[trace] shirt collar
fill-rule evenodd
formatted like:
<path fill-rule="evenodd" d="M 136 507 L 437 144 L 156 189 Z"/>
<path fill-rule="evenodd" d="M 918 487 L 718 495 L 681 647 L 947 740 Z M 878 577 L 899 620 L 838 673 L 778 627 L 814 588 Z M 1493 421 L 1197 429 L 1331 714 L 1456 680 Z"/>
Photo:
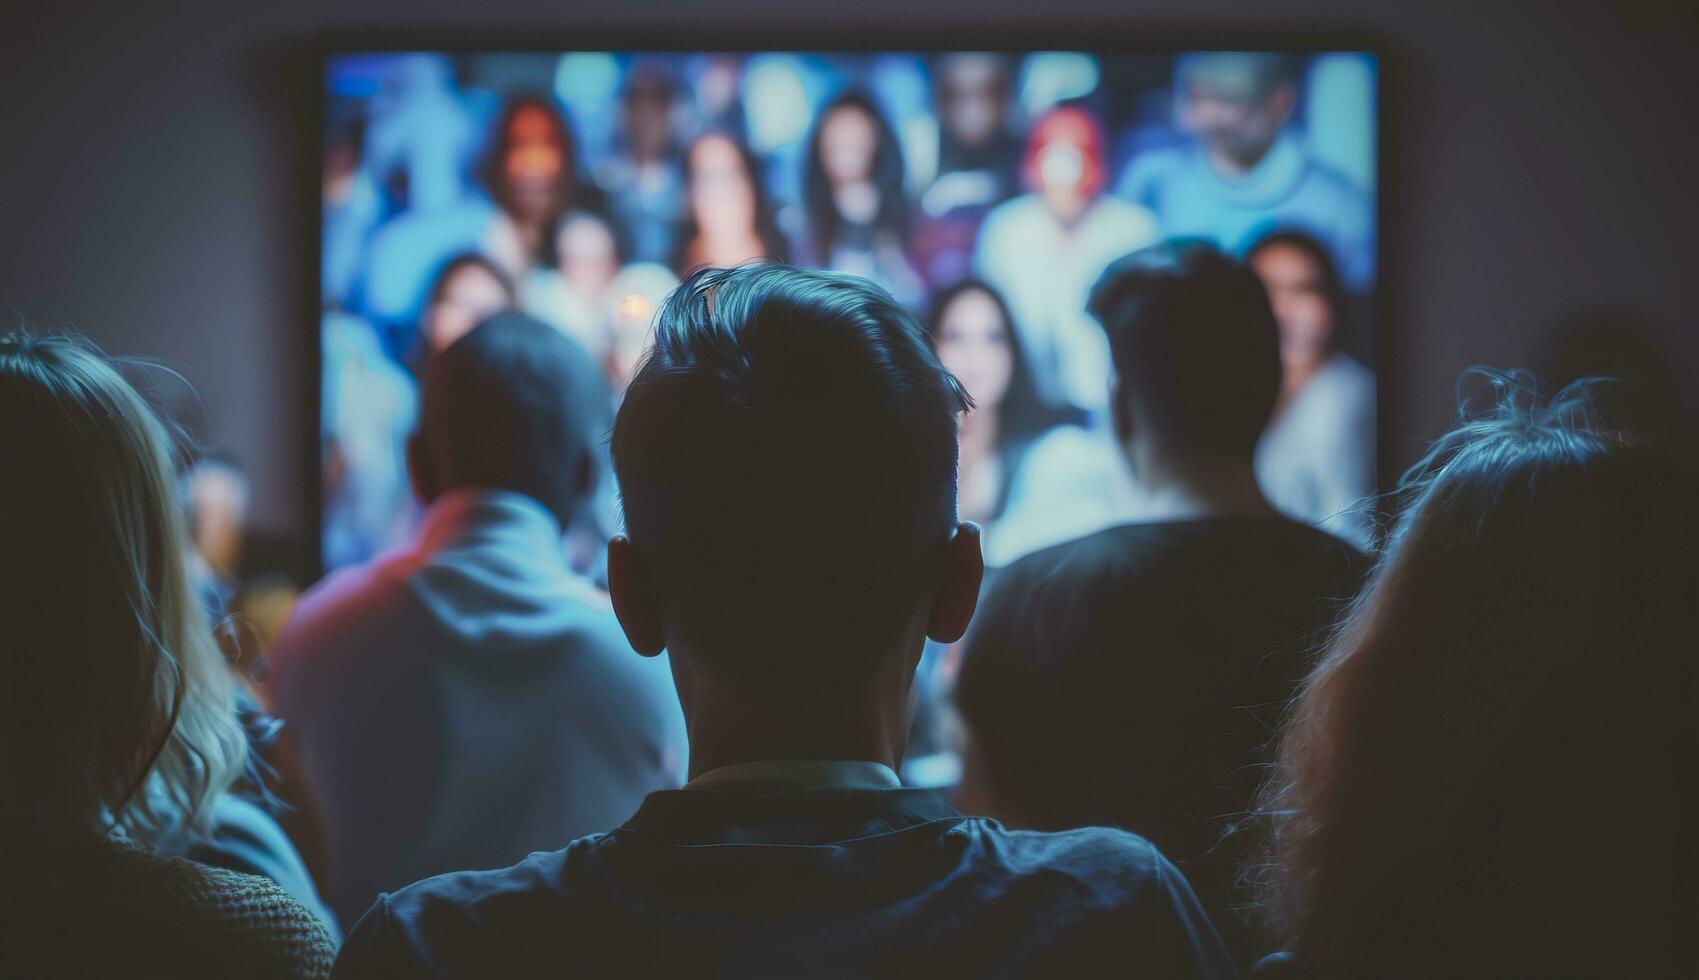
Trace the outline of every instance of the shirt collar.
<path fill-rule="evenodd" d="M 933 791 L 920 789 L 842 788 L 789 789 L 768 784 L 742 783 L 738 792 L 695 789 L 662 790 L 650 794 L 631 818 L 614 833 L 633 833 L 678 845 L 746 844 L 773 845 L 820 845 L 879 836 L 939 820 L 959 820 L 962 816 Z"/>
<path fill-rule="evenodd" d="M 793 791 L 804 790 L 876 790 L 901 788 L 902 784 L 896 772 L 884 764 L 863 760 L 765 760 L 730 764 L 704 772 L 688 782 L 684 789 L 719 791 L 746 789 Z"/>

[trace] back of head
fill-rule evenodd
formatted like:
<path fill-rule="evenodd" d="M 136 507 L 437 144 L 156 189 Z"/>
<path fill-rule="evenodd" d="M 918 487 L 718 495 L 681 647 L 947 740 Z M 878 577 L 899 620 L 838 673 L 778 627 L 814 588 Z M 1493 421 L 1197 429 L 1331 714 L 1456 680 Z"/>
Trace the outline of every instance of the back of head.
<path fill-rule="evenodd" d="M 769 265 L 699 272 L 672 294 L 657 319 L 653 350 L 631 383 L 615 423 L 613 445 L 628 534 L 662 596 L 670 632 L 689 641 L 701 665 L 746 682 L 841 678 L 864 668 L 910 625 L 955 524 L 956 418 L 970 403 L 958 383 L 940 366 L 915 318 L 882 290 L 863 279 Z"/>
<path fill-rule="evenodd" d="M 1094 288 L 1087 307 L 1107 332 L 1124 405 L 1136 425 L 1147 428 L 1164 454 L 1177 458 L 1216 457 L 1249 460 L 1278 396 L 1281 373 L 1277 329 L 1266 291 L 1253 273 L 1204 242 L 1180 241 L 1155 245 L 1133 253 L 1109 266 Z"/>
<path fill-rule="evenodd" d="M 0 813 L 7 835 L 97 831 L 115 823 L 145 841 L 157 839 L 183 825 L 204 825 L 212 801 L 242 772 L 246 746 L 235 722 L 232 684 L 185 576 L 186 535 L 177 506 L 167 434 L 147 404 L 102 357 L 70 339 L 12 334 L 0 337 L 0 456 L 11 468 L 0 492 L 0 621 L 6 624 L 4 684 L 0 686 Z"/>
<path fill-rule="evenodd" d="M 1296 706 L 1265 804 L 1277 816 L 1269 908 L 1276 924 L 1311 961 L 1347 973 L 1453 975 L 1473 969 L 1487 975 L 1664 975 L 1689 943 L 1699 862 L 1691 830 L 1699 815 L 1693 788 L 1699 771 L 1695 660 L 1699 629 L 1691 608 L 1699 589 L 1699 481 L 1666 456 L 1596 429 L 1583 391 L 1569 389 L 1545 409 L 1534 407 L 1517 379 L 1499 375 L 1500 407 L 1452 432 L 1408 480 L 1404 512 L 1369 587 Z"/>
<path fill-rule="evenodd" d="M 428 497 L 456 489 L 497 489 L 523 494 L 546 507 L 564 526 L 590 488 L 593 473 L 594 419 L 606 396 L 593 363 L 576 343 L 543 322 L 520 313 L 500 313 L 487 319 L 431 359 L 424 382 L 419 439 L 413 462 Z"/>

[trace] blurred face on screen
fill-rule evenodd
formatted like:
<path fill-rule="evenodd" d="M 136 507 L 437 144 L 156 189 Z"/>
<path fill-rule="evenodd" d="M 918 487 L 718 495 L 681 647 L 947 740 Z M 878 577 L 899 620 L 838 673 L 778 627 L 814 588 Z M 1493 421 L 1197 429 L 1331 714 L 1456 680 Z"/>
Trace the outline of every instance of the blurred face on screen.
<path fill-rule="evenodd" d="M 564 280 L 582 295 L 594 298 L 602 294 L 619 270 L 617 247 L 612 230 L 600 219 L 589 214 L 579 213 L 568 218 L 563 224 L 557 239 L 558 270 Z"/>
<path fill-rule="evenodd" d="M 953 299 L 940 316 L 938 326 L 938 356 L 944 367 L 957 377 L 975 401 L 979 412 L 992 412 L 1007 394 L 1013 371 L 1010 330 L 996 301 L 982 289 L 967 289 Z"/>
<path fill-rule="evenodd" d="M 1102 183 L 1102 136 L 1094 120 L 1081 109 L 1064 108 L 1053 111 L 1038 122 L 1030 136 L 1026 169 L 1027 179 L 1035 188 L 1049 211 L 1064 224 L 1070 224 L 1079 219 L 1098 194 Z"/>
<path fill-rule="evenodd" d="M 613 393 L 617 396 L 625 390 L 650 344 L 654 316 L 666 297 L 678 285 L 678 281 L 666 267 L 653 263 L 637 263 L 623 269 L 610 285 L 604 302 L 608 317 L 609 344 L 604 365 Z"/>
<path fill-rule="evenodd" d="M 822 123 L 819 139 L 821 165 L 831 185 L 840 186 L 864 182 L 870 179 L 878 146 L 878 131 L 873 120 L 857 106 L 847 105 L 832 111 Z"/>
<path fill-rule="evenodd" d="M 1210 155 L 1213 163 L 1233 174 L 1252 169 L 1263 157 L 1282 131 L 1296 100 L 1290 84 L 1277 78 L 1259 56 L 1215 55 L 1181 73 L 1176 113 L 1179 127 L 1199 140 Z"/>
<path fill-rule="evenodd" d="M 550 215 L 561 195 L 560 186 L 566 174 L 566 147 L 556 124 L 547 111 L 537 106 L 525 106 L 513 114 L 505 134 L 506 146 L 503 156 L 502 173 L 507 185 L 507 199 L 521 217 L 532 220 L 545 218 Z"/>
<path fill-rule="evenodd" d="M 688 162 L 690 171 L 690 202 L 701 236 L 709 242 L 733 242 L 754 236 L 756 197 L 740 151 L 730 139 L 717 134 L 711 134 L 698 141 L 691 151 Z M 712 264 L 720 264 L 719 258 L 711 258 Z"/>
<path fill-rule="evenodd" d="M 330 142 L 325 151 L 321 194 L 323 201 L 328 206 L 338 206 L 347 202 L 353 195 L 360 162 L 359 149 L 351 137 L 343 137 Z"/>
<path fill-rule="evenodd" d="M 1326 357 L 1331 347 L 1334 315 L 1326 291 L 1322 272 L 1306 252 L 1292 245 L 1272 244 L 1258 251 L 1249 263 L 1267 288 L 1279 330 L 1280 353 L 1285 368 L 1290 371 L 1312 368 Z"/>
<path fill-rule="evenodd" d="M 425 333 L 427 341 L 433 350 L 441 351 L 469 332 L 484 319 L 507 308 L 508 294 L 504 284 L 487 269 L 479 265 L 469 264 L 454 270 L 443 285 L 438 298 L 426 312 Z"/>
<path fill-rule="evenodd" d="M 191 536 L 195 549 L 208 566 L 224 576 L 237 574 L 247 511 L 248 485 L 239 472 L 227 466 L 201 464 L 189 472 L 187 490 L 193 516 Z"/>
<path fill-rule="evenodd" d="M 666 79 L 651 72 L 633 79 L 625 93 L 624 110 L 626 131 L 633 156 L 639 161 L 655 160 L 666 152 L 671 128 L 672 96 L 671 86 Z"/>
<path fill-rule="evenodd" d="M 618 297 L 610 323 L 612 334 L 607 368 L 610 384 L 616 393 L 621 392 L 628 386 L 649 346 L 655 306 L 648 297 L 635 293 Z"/>
<path fill-rule="evenodd" d="M 960 145 L 971 147 L 983 146 L 992 141 L 1002 129 L 1008 106 L 1008 84 L 1001 61 L 993 54 L 957 54 L 941 60 L 938 95 L 940 115 L 946 134 Z"/>
<path fill-rule="evenodd" d="M 718 120 L 734 111 L 739 94 L 739 89 L 742 78 L 742 64 L 739 58 L 728 55 L 710 55 L 705 57 L 694 79 L 693 93 L 700 113 L 708 121 Z"/>

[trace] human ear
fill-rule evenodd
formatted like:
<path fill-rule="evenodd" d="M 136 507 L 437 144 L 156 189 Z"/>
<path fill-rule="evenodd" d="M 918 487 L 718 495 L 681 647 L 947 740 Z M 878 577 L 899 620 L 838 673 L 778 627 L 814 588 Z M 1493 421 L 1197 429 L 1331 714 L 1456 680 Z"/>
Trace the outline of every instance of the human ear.
<path fill-rule="evenodd" d="M 609 590 L 614 611 L 630 644 L 636 652 L 647 657 L 657 656 L 666 647 L 659 611 L 658 594 L 636 548 L 625 534 L 617 534 L 609 540 L 607 563 Z"/>
<path fill-rule="evenodd" d="M 945 546 L 926 634 L 935 641 L 946 644 L 955 642 L 964 634 L 975 612 L 984 570 L 980 528 L 970 521 L 957 524 Z"/>

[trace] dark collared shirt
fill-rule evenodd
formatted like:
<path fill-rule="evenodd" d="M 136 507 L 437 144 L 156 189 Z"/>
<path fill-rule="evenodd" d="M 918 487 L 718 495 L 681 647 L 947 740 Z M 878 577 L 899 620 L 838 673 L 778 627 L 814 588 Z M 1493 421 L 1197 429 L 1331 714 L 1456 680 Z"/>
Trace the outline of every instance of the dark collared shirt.
<path fill-rule="evenodd" d="M 986 819 L 964 817 L 927 791 L 846 789 L 771 792 L 753 788 L 746 792 L 665 791 L 652 794 L 624 826 L 501 870 L 440 875 L 379 899 L 351 933 L 337 966 L 337 977 L 627 976 L 996 977 L 1033 976 L 1232 977 L 1235 970 L 1182 875 L 1148 843 L 1126 832 L 1098 828 L 1051 834 L 1009 831 Z"/>

